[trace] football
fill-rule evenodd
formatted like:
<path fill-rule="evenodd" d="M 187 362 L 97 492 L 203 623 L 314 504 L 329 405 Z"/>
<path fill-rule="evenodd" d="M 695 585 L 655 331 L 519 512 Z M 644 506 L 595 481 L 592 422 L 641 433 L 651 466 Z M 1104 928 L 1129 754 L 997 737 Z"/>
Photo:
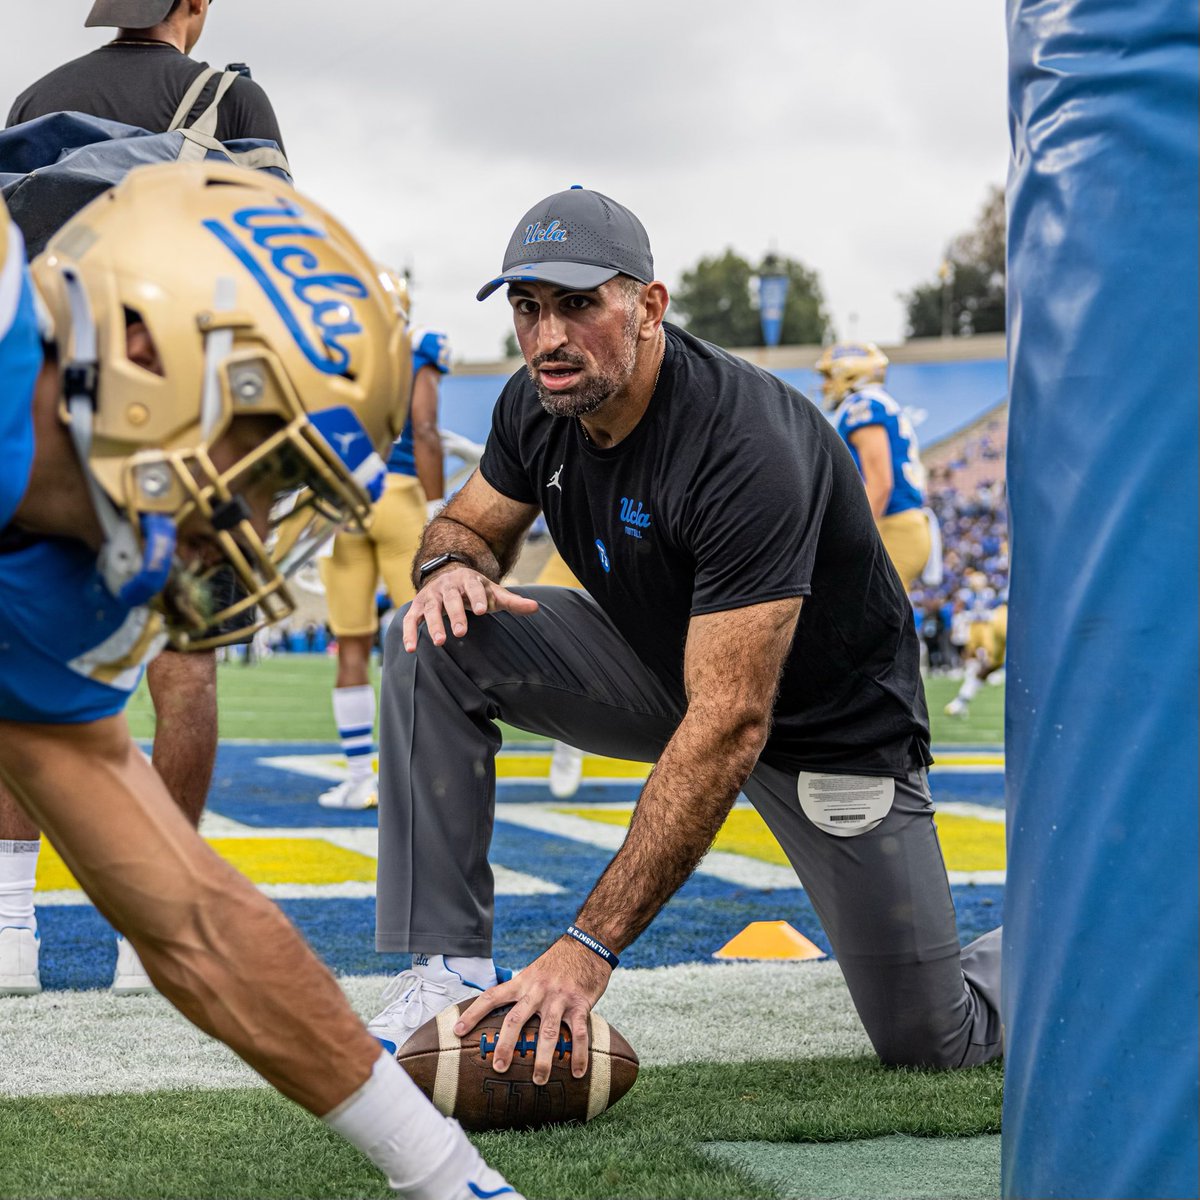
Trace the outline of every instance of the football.
<path fill-rule="evenodd" d="M 589 1017 L 590 1051 L 588 1069 L 580 1079 L 571 1075 L 571 1035 L 565 1027 L 561 1030 L 547 1083 L 538 1086 L 532 1079 L 540 1022 L 535 1015 L 521 1031 L 509 1069 L 501 1075 L 491 1065 L 502 1022 L 511 1005 L 498 1008 L 483 1018 L 473 1031 L 459 1039 L 452 1026 L 472 1003 L 468 999 L 445 1010 L 416 1030 L 395 1054 L 398 1062 L 444 1115 L 455 1117 L 468 1131 L 531 1129 L 557 1124 L 586 1122 L 607 1110 L 632 1088 L 638 1072 L 638 1057 L 622 1035 L 594 1011 Z"/>

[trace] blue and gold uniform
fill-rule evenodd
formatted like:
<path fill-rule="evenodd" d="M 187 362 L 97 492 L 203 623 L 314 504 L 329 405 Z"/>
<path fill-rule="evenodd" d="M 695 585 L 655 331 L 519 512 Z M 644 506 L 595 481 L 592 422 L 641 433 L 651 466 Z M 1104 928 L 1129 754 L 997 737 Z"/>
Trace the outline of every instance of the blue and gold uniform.
<path fill-rule="evenodd" d="M 839 434 L 848 446 L 860 473 L 863 469 L 859 453 L 851 438 L 856 431 L 871 426 L 883 427 L 888 439 L 891 455 L 893 487 L 878 525 L 885 547 L 906 588 L 910 590 L 930 557 L 931 537 L 927 515 L 923 512 L 925 471 L 920 459 L 918 443 L 910 419 L 893 397 L 880 386 L 868 385 L 850 393 L 837 410 L 834 421 Z"/>
<path fill-rule="evenodd" d="M 327 597 L 330 625 L 336 637 L 372 635 L 379 626 L 375 594 L 380 576 L 395 607 L 408 603 L 415 593 L 411 581 L 412 561 L 426 523 L 426 498 L 417 477 L 411 411 L 400 436 L 394 443 L 387 462 L 388 475 L 384 494 L 374 507 L 368 533 L 343 532 L 335 538 L 331 555 L 320 560 L 320 570 Z M 418 327 L 411 334 L 413 381 L 423 368 L 432 367 L 442 376 L 450 370 L 450 348 L 446 333 Z"/>
<path fill-rule="evenodd" d="M 28 537 L 9 526 L 28 485 L 34 450 L 33 393 L 43 359 L 33 291 L 20 236 L 0 207 L 0 442 L 5 451 L 0 461 L 0 719 L 67 724 L 91 721 L 120 713 L 139 680 L 143 662 L 162 645 L 159 620 L 143 607 L 132 607 L 111 595 L 98 572 L 96 552 L 72 539 Z"/>

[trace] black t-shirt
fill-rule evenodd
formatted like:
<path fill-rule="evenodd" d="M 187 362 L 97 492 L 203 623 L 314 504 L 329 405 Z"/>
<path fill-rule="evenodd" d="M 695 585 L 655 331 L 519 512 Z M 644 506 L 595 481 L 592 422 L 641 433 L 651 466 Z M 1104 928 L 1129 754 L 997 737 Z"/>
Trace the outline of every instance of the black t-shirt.
<path fill-rule="evenodd" d="M 655 395 L 638 426 L 614 448 L 600 449 L 586 439 L 579 421 L 547 415 L 525 370 L 511 377 L 498 400 L 480 470 L 492 487 L 518 502 L 541 506 L 558 551 L 645 664 L 683 699 L 683 652 L 690 617 L 791 597 L 804 597 L 794 644 L 786 662 L 763 761 L 780 768 L 897 776 L 930 762 L 928 724 L 912 609 L 878 535 L 859 472 L 842 440 L 813 404 L 778 378 L 668 324 L 665 355 Z"/>
<path fill-rule="evenodd" d="M 17 96 L 8 117 L 8 127 L 55 112 L 74 111 L 136 126 L 154 132 L 166 132 L 189 86 L 206 66 L 165 43 L 114 42 L 56 68 Z M 245 138 L 272 139 L 284 148 L 277 120 L 267 95 L 256 82 L 241 76 L 230 86 L 219 107 L 216 138 L 223 141 Z M 210 104 L 221 77 L 215 76 L 206 86 L 184 124 L 198 118 Z"/>

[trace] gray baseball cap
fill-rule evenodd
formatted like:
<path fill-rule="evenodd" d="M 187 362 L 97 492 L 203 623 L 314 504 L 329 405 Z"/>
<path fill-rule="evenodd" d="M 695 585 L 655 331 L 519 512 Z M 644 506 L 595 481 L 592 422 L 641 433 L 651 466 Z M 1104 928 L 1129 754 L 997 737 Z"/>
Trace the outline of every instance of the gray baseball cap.
<path fill-rule="evenodd" d="M 654 279 L 654 264 L 648 236 L 641 222 L 631 211 L 603 194 L 576 185 L 539 202 L 524 215 L 513 233 L 503 260 L 502 274 L 486 283 L 477 294 L 477 300 L 484 300 L 505 283 L 521 281 L 550 283 L 563 287 L 582 290 L 594 289 L 620 273 L 648 284 Z"/>
<path fill-rule="evenodd" d="M 150 28 L 164 20 L 173 6 L 174 0 L 96 0 L 85 22 L 85 27 L 112 27 L 138 29 Z"/>

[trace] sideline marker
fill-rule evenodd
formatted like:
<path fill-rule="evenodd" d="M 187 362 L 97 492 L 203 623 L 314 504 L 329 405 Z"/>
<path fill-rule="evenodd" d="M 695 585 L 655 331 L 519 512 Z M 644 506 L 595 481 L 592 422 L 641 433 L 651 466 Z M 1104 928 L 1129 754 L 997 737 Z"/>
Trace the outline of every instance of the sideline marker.
<path fill-rule="evenodd" d="M 754 921 L 711 956 L 715 959 L 787 960 L 797 961 L 822 959 L 826 957 L 826 953 L 787 922 L 781 921 Z"/>

